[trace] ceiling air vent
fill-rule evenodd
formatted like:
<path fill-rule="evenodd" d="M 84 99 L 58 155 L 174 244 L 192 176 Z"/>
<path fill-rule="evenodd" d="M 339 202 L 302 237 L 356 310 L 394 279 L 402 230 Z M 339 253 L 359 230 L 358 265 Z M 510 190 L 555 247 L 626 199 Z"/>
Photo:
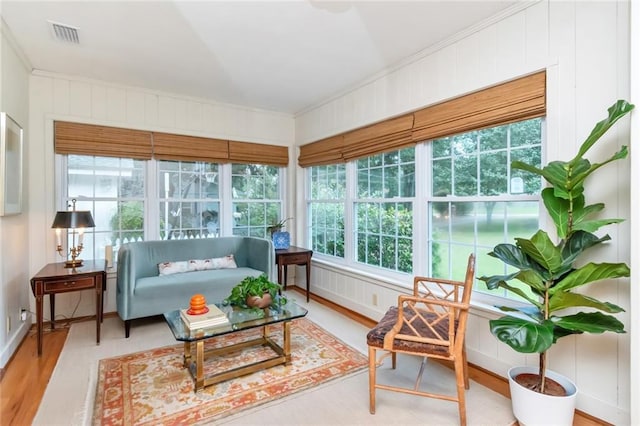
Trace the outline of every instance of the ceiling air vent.
<path fill-rule="evenodd" d="M 68 43 L 79 44 L 78 30 L 79 29 L 71 26 L 50 21 L 47 21 L 51 27 L 54 38 L 59 41 Z"/>

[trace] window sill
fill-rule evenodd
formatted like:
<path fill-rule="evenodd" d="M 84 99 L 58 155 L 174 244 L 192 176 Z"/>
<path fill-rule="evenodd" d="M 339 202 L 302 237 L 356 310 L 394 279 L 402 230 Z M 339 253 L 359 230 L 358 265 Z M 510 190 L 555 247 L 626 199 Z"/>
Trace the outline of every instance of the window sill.
<path fill-rule="evenodd" d="M 365 281 L 402 293 L 411 293 L 413 284 L 413 275 L 406 282 L 372 273 L 327 260 L 322 258 L 312 258 L 312 263 L 318 264 L 329 270 L 345 275 L 349 277 Z M 489 319 L 496 319 L 506 314 L 495 306 L 497 305 L 524 306 L 527 304 L 518 301 L 491 296 L 484 293 L 473 291 L 471 301 L 471 311 L 478 316 Z"/>

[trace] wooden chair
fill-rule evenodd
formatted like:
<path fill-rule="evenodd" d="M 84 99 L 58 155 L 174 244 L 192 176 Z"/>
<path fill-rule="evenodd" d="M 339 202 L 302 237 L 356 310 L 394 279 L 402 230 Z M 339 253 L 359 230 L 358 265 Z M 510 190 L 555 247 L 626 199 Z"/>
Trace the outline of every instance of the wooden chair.
<path fill-rule="evenodd" d="M 464 343 L 465 332 L 475 270 L 475 258 L 472 253 L 469 258 L 464 282 L 415 276 L 414 281 L 413 295 L 402 295 L 398 297 L 398 306 L 392 306 L 377 325 L 368 333 L 370 413 L 375 415 L 375 389 L 381 389 L 458 402 L 460 425 L 466 425 L 465 389 L 469 388 L 466 353 Z M 383 359 L 391 354 L 392 368 L 396 368 L 396 353 L 403 353 L 423 357 L 419 373 L 413 388 L 376 383 L 376 368 L 382 364 Z M 419 390 L 422 374 L 428 358 L 452 361 L 455 371 L 457 390 L 457 396 L 431 393 Z M 377 350 L 387 351 L 377 360 Z"/>

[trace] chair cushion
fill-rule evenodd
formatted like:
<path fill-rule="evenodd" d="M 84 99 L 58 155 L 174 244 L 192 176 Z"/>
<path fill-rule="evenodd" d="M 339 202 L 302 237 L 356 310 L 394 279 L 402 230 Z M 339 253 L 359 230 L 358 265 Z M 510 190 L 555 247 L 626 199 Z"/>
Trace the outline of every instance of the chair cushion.
<path fill-rule="evenodd" d="M 398 307 L 392 305 L 376 326 L 367 334 L 367 345 L 383 349 L 385 335 L 393 328 L 397 321 L 398 317 Z M 392 350 L 418 353 L 435 354 L 447 356 L 449 353 L 449 348 L 445 346 L 415 342 L 395 338 Z M 425 324 L 420 321 L 416 321 L 413 325 L 422 337 L 439 339 Z M 448 330 L 449 324 L 448 319 L 444 319 L 436 325 L 434 327 L 441 336 L 448 336 Z M 414 335 L 415 333 L 405 324 L 401 329 L 400 334 Z M 412 318 L 414 314 L 410 309 L 404 308 L 404 315 L 406 319 Z M 435 319 L 435 314 L 429 313 L 422 313 L 428 320 Z"/>

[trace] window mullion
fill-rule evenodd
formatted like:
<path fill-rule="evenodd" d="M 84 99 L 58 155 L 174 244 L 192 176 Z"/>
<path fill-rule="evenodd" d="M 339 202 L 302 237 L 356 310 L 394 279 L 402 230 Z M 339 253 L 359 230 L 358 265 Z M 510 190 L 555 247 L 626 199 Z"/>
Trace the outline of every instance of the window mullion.
<path fill-rule="evenodd" d="M 356 197 L 356 174 L 357 170 L 355 161 L 351 161 L 346 164 L 346 184 L 345 203 L 344 207 L 345 211 L 345 233 L 344 237 L 345 241 L 345 259 L 348 264 L 353 264 L 355 260 L 356 247 L 354 246 L 356 241 L 355 234 L 354 214 L 355 215 L 354 205 Z"/>
<path fill-rule="evenodd" d="M 415 182 L 424 182 L 424 185 L 416 185 L 413 207 L 413 240 L 412 244 L 413 250 L 413 271 L 414 275 L 428 276 L 430 272 L 429 263 L 420 260 L 430 258 L 428 251 L 428 240 L 430 224 L 430 217 L 428 217 L 428 204 L 430 200 L 431 188 L 431 176 L 429 164 L 430 164 L 430 150 L 426 144 L 418 144 L 415 149 Z"/>
<path fill-rule="evenodd" d="M 229 163 L 225 163 L 220 165 L 219 185 L 220 191 L 221 215 L 222 216 L 219 220 L 219 224 L 220 234 L 226 236 L 232 235 L 233 217 L 233 205 L 234 201 L 232 195 L 232 180 L 231 176 L 232 172 L 232 165 Z"/>
<path fill-rule="evenodd" d="M 144 230 L 145 240 L 160 240 L 159 229 L 159 190 L 158 160 L 153 159 L 146 162 L 145 187 L 144 216 Z"/>

